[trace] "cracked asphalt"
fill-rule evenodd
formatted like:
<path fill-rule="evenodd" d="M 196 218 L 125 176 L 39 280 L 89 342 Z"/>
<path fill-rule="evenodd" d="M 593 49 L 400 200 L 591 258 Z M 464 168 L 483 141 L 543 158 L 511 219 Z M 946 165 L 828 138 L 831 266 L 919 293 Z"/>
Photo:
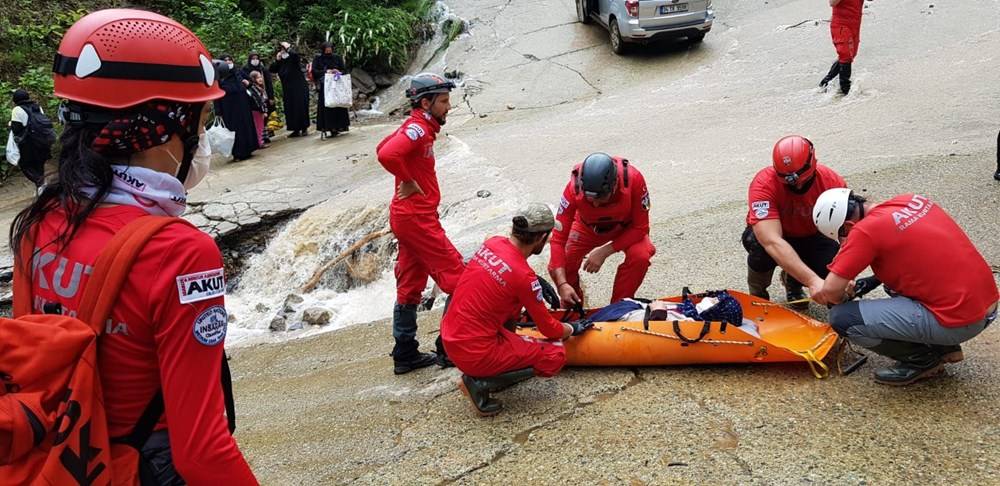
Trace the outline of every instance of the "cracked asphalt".
<path fill-rule="evenodd" d="M 715 0 L 718 20 L 702 46 L 670 41 L 619 57 L 611 54 L 602 28 L 578 24 L 572 0 L 450 0 L 450 12 L 469 21 L 469 34 L 456 39 L 432 68 L 464 73 L 453 111 L 435 149 L 439 159 L 458 153 L 468 158 L 466 172 L 440 167 L 444 207 L 456 218 L 474 201 L 493 218 L 511 204 L 500 197 L 555 203 L 573 164 L 596 149 L 624 155 L 643 171 L 652 190 L 652 237 L 659 250 L 640 293 L 649 297 L 679 293 L 680 288 L 745 288 L 745 253 L 740 245 L 747 182 L 769 159 L 772 142 L 789 133 L 802 133 L 816 142 L 818 158 L 844 175 L 852 187 L 878 201 L 905 192 L 922 192 L 951 212 L 1000 274 L 1000 185 L 991 179 L 999 111 L 1000 0 L 972 0 L 930 8 L 928 1 L 867 2 L 853 95 L 843 98 L 814 89 L 832 59 L 826 2 L 807 0 Z M 568 369 L 556 378 L 530 380 L 498 394 L 506 409 L 496 417 L 480 419 L 456 387 L 457 371 L 429 368 L 398 377 L 391 373 L 389 321 L 375 320 L 314 337 L 231 349 L 239 422 L 236 437 L 262 484 L 882 484 L 1000 484 L 1000 420 L 1000 328 L 995 325 L 965 346 L 966 361 L 949 367 L 945 376 L 900 390 L 871 383 L 871 370 L 888 362 L 877 357 L 853 375 L 816 381 L 802 364 L 649 368 Z M 249 161 L 219 166 L 192 194 L 191 220 L 218 236 L 277 212 L 329 202 L 348 208 L 386 203 L 392 186 L 373 158 L 374 146 L 399 120 L 376 120 L 331 141 L 281 140 Z M 600 300 L 610 296 L 610 272 L 621 259 L 612 257 L 601 275 L 583 277 L 590 295 Z M 428 311 L 420 316 L 421 341 L 428 350 L 436 335 L 440 313 Z M 31 196 L 5 187 L 0 219 Z M 462 231 L 485 229 L 473 216 L 464 215 Z M 493 199 L 475 199 L 482 189 L 493 193 Z"/>

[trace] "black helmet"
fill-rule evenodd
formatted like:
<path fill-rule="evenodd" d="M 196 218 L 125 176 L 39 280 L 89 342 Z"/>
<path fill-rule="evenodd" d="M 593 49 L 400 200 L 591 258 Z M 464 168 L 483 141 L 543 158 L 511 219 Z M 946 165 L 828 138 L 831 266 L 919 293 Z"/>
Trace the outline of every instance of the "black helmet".
<path fill-rule="evenodd" d="M 456 85 L 452 82 L 447 80 L 442 77 L 432 73 L 421 73 L 416 75 L 411 79 L 410 88 L 406 90 L 406 96 L 412 101 L 417 101 L 423 97 L 428 95 L 446 93 L 450 92 Z"/>
<path fill-rule="evenodd" d="M 593 153 L 585 159 L 580 170 L 580 180 L 585 196 L 592 198 L 599 198 L 604 197 L 612 193 L 617 184 L 617 165 L 612 157 L 604 153 Z"/>

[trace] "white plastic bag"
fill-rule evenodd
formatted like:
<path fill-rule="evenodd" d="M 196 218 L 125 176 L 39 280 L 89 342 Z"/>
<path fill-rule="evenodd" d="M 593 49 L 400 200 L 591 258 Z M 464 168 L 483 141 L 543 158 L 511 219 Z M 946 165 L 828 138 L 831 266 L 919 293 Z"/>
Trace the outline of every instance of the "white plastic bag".
<path fill-rule="evenodd" d="M 213 153 L 221 154 L 226 157 L 232 156 L 232 150 L 235 140 L 235 132 L 226 128 L 224 123 L 220 117 L 217 117 L 213 126 L 206 131 L 207 136 Z"/>
<path fill-rule="evenodd" d="M 350 108 L 353 104 L 352 82 L 350 74 L 340 74 L 326 73 L 324 80 L 324 106 L 328 108 Z"/>
<path fill-rule="evenodd" d="M 14 139 L 13 131 L 11 130 L 9 134 L 6 146 L 5 156 L 8 163 L 12 165 L 17 166 L 19 162 L 20 156 L 19 149 Z"/>

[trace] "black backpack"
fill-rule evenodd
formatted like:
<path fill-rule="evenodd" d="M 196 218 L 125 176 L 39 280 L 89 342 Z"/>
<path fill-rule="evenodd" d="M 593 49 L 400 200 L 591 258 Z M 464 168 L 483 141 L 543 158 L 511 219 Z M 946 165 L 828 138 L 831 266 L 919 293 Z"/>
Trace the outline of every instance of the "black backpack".
<path fill-rule="evenodd" d="M 56 135 L 53 124 L 50 118 L 43 113 L 37 103 L 20 105 L 28 114 L 28 119 L 26 129 L 20 137 L 15 137 L 15 141 L 18 145 L 28 142 L 34 146 L 39 147 L 50 147 L 55 143 Z"/>

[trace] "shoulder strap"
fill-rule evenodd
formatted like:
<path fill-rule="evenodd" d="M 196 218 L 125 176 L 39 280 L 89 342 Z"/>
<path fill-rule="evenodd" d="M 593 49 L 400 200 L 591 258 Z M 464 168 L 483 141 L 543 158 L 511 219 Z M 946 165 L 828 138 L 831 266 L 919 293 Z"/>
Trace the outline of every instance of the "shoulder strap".
<path fill-rule="evenodd" d="M 629 160 L 622 158 L 623 178 L 623 187 L 628 189 L 629 183 Z"/>
<path fill-rule="evenodd" d="M 153 216 L 143 216 L 129 223 L 116 234 L 97 258 L 91 277 L 84 290 L 79 311 L 78 318 L 87 323 L 100 335 L 104 328 L 103 324 L 109 316 L 124 283 L 135 260 L 147 242 L 165 226 L 176 223 L 191 224 L 180 218 Z"/>

